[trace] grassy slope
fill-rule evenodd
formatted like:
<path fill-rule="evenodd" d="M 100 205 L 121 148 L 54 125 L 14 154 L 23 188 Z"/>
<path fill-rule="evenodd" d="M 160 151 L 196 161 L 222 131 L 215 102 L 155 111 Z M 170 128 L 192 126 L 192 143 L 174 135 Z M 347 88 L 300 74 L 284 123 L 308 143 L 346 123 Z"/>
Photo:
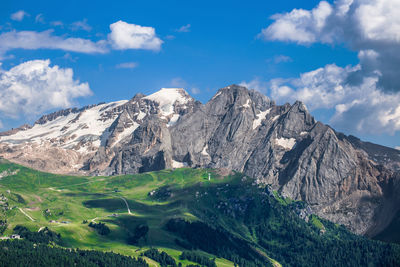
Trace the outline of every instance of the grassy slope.
<path fill-rule="evenodd" d="M 0 194 L 6 195 L 11 209 L 6 213 L 9 226 L 4 235 L 10 235 L 16 224 L 24 225 L 34 231 L 45 226 L 62 235 L 65 247 L 111 251 L 126 255 L 137 256 L 149 247 L 155 247 L 168 253 L 185 266 L 194 263 L 187 261 L 179 261 L 182 248 L 175 243 L 175 238 L 184 239 L 183 236 L 165 229 L 165 223 L 172 218 L 184 218 L 188 221 L 201 221 L 229 232 L 232 238 L 237 238 L 246 242 L 256 251 L 275 266 L 280 266 L 276 259 L 283 263 L 289 258 L 295 256 L 300 260 L 302 253 L 314 255 L 321 254 L 325 245 L 345 240 L 356 244 L 368 241 L 359 240 L 342 228 L 312 215 L 308 224 L 296 216 L 292 211 L 292 207 L 299 203 L 287 198 L 283 198 L 275 191 L 272 198 L 263 190 L 254 185 L 252 179 L 248 179 L 239 173 L 225 177 L 218 175 L 214 170 L 185 168 L 140 174 L 106 177 L 81 177 L 47 174 L 4 161 L 0 161 L 0 172 L 19 173 L 0 178 Z M 127 244 L 127 237 L 132 234 L 136 226 L 145 223 L 150 229 L 146 241 L 142 240 L 137 246 Z M 106 236 L 101 236 L 82 221 L 105 222 L 112 232 Z M 218 266 L 233 266 L 233 262 L 218 257 L 216 261 Z M 301 251 L 307 241 L 308 247 L 317 251 Z M 373 251 L 378 251 L 384 245 L 374 244 Z M 147 259 L 150 266 L 158 266 L 157 262 Z M 360 249 L 357 253 L 369 253 L 368 249 L 364 250 Z M 210 258 L 214 256 L 203 251 L 204 255 Z M 129 214 L 125 201 L 128 203 L 131 213 Z M 211 173 L 211 181 L 208 180 L 208 173 Z M 109 217 L 115 213 L 118 217 Z M 51 219 L 58 223 L 50 223 Z M 323 228 L 324 234 L 320 235 Z"/>
<path fill-rule="evenodd" d="M 162 186 L 169 185 L 177 189 L 188 187 L 201 182 L 203 186 L 229 181 L 230 177 L 221 177 L 211 170 L 190 169 L 166 170 L 152 173 L 107 177 L 82 177 L 58 175 L 44 173 L 4 161 L 0 165 L 0 173 L 6 170 L 10 172 L 18 170 L 18 174 L 0 178 L 0 192 L 8 198 L 9 205 L 12 209 L 7 212 L 7 218 L 9 225 L 4 235 L 10 235 L 14 227 L 19 224 L 27 227 L 35 231 L 45 226 L 61 234 L 66 247 L 73 247 L 106 251 L 112 251 L 126 255 L 137 256 L 148 247 L 156 247 L 166 252 L 178 260 L 181 249 L 174 242 L 175 237 L 163 229 L 163 225 L 166 220 L 175 216 L 185 217 L 190 220 L 196 220 L 195 216 L 189 212 L 183 199 L 179 204 L 152 200 L 148 197 L 148 193 Z M 137 246 L 127 245 L 126 240 L 128 233 L 132 233 L 134 228 L 142 222 L 147 222 L 150 229 L 146 243 Z M 111 228 L 111 233 L 107 236 L 100 236 L 83 222 L 83 220 L 99 222 L 104 222 Z M 234 266 L 231 262 L 224 259 L 217 259 L 218 266 Z M 128 214 L 127 206 L 122 198 L 126 198 L 132 214 Z M 19 208 L 35 220 L 32 221 L 18 209 Z M 210 172 L 212 179 L 208 181 L 208 172 Z M 192 262 L 186 261 L 180 261 L 185 265 Z M 118 214 L 118 217 L 110 217 L 111 214 Z M 51 219 L 58 223 L 50 223 Z M 46 213 L 47 208 L 51 213 Z M 63 221 L 69 224 L 60 223 Z M 149 261 L 153 265 L 154 261 Z"/>

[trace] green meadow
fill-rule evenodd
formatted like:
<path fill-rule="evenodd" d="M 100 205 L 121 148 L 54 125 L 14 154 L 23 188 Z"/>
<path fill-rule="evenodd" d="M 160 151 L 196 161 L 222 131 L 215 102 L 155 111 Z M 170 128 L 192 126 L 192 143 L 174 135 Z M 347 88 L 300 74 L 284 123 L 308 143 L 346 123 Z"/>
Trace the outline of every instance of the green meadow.
<path fill-rule="evenodd" d="M 44 226 L 62 235 L 63 247 L 111 251 L 125 255 L 138 256 L 149 247 L 154 247 L 166 252 L 184 265 L 195 263 L 178 259 L 182 249 L 174 243 L 175 237 L 162 227 L 168 219 L 178 217 L 193 221 L 197 219 L 186 206 L 195 196 L 191 194 L 183 195 L 171 202 L 163 199 L 158 200 L 151 197 L 151 192 L 166 186 L 176 189 L 182 189 L 197 186 L 206 187 L 216 183 L 223 183 L 229 181 L 230 177 L 222 177 L 212 170 L 186 168 L 133 175 L 84 177 L 49 174 L 34 170 L 5 161 L 0 164 L 0 172 L 17 173 L 0 178 L 0 193 L 8 199 L 9 209 L 3 216 L 7 217 L 8 227 L 3 235 L 11 235 L 13 228 L 17 225 L 27 226 L 32 231 L 37 231 Z M 146 224 L 150 227 L 147 238 L 136 245 L 127 244 L 127 239 L 134 231 L 135 227 L 141 224 Z M 110 228 L 111 232 L 105 236 L 100 235 L 87 224 L 91 222 L 103 222 Z M 234 266 L 230 261 L 223 259 L 216 259 L 217 266 Z M 147 259 L 151 265 L 158 265 L 154 261 Z M 212 180 L 207 180 L 210 172 Z"/>

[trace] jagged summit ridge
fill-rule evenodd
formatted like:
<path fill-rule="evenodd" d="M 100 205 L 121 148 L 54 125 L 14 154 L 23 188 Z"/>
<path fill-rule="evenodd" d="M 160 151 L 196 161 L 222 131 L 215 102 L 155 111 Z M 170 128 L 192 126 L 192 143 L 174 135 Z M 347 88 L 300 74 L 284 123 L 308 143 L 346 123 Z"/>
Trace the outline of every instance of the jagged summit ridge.
<path fill-rule="evenodd" d="M 336 132 L 328 126 L 316 121 L 300 100 L 292 104 L 278 105 L 260 92 L 235 85 L 231 85 L 221 89 L 205 104 L 196 101 L 182 88 L 163 89 L 148 96 L 139 93 L 130 100 L 98 105 L 78 111 L 64 111 L 51 116 L 31 128 L 25 127 L 16 132 L 0 135 L 0 155 L 13 161 L 47 171 L 66 173 L 82 173 L 96 175 L 110 175 L 134 173 L 187 166 L 191 167 L 220 168 L 236 170 L 256 179 L 259 184 L 269 184 L 272 188 L 293 199 L 307 201 L 315 212 L 321 216 L 342 224 L 357 233 L 375 234 L 386 226 L 397 210 L 388 207 L 388 203 L 399 201 L 387 185 L 400 185 L 397 169 L 400 165 L 393 149 L 374 146 Z M 384 157 L 378 157 L 377 153 L 391 155 L 390 162 Z"/>

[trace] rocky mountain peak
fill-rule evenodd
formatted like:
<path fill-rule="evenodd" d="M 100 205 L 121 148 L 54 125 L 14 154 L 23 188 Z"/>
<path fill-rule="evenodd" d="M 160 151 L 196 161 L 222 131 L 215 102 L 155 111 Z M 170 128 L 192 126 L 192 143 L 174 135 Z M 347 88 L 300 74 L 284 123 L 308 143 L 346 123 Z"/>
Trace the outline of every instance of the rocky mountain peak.
<path fill-rule="evenodd" d="M 44 116 L 32 127 L 26 127 L 0 134 L 0 156 L 41 170 L 64 173 L 82 173 L 96 175 L 114 175 L 182 167 L 223 168 L 242 172 L 263 185 L 267 184 L 287 197 L 308 202 L 315 213 L 323 217 L 342 224 L 357 233 L 378 232 L 385 226 L 396 211 L 389 205 L 396 194 L 388 194 L 389 187 L 382 184 L 399 184 L 399 175 L 393 175 L 395 166 L 400 166 L 399 151 L 368 143 L 336 132 L 328 126 L 316 121 L 302 102 L 297 101 L 293 104 L 278 105 L 260 92 L 237 85 L 231 85 L 221 89 L 204 105 L 193 99 L 183 88 L 164 88 L 150 95 L 137 94 L 131 100 L 91 106 L 80 109 L 67 109 Z M 379 210 L 385 210 L 385 215 L 380 215 Z M 378 216 L 383 222 L 376 223 Z"/>

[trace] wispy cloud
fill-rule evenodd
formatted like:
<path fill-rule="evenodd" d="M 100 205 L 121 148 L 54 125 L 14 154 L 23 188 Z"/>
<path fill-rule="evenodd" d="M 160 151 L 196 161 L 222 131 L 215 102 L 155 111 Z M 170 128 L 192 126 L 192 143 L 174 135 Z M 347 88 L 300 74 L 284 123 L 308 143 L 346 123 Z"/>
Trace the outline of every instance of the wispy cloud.
<path fill-rule="evenodd" d="M 44 24 L 45 22 L 43 14 L 38 14 L 37 16 L 36 14 L 35 21 L 36 23 L 40 23 Z"/>
<path fill-rule="evenodd" d="M 186 24 L 188 25 L 184 25 L 174 31 L 178 32 L 190 32 L 191 28 L 191 24 Z"/>
<path fill-rule="evenodd" d="M 10 18 L 13 20 L 17 21 L 21 21 L 25 18 L 23 17 L 29 16 L 29 14 L 23 10 L 20 10 L 16 12 L 12 14 L 11 14 Z"/>
<path fill-rule="evenodd" d="M 71 25 L 71 29 L 72 31 L 76 31 L 81 30 L 86 31 L 88 32 L 92 30 L 92 27 L 87 23 L 87 19 L 82 19 L 84 20 L 73 22 Z"/>
<path fill-rule="evenodd" d="M 104 41 L 94 42 L 88 39 L 76 38 L 66 38 L 58 36 L 54 36 L 52 30 L 48 30 L 43 32 L 27 31 L 20 31 L 22 32 L 13 31 L 0 34 L 0 59 L 8 50 L 19 49 L 26 49 L 30 50 L 39 49 L 58 49 L 66 51 L 85 53 L 106 53 L 108 50 Z"/>
<path fill-rule="evenodd" d="M 8 32 L 0 33 L 0 59 L 7 58 L 6 53 L 11 50 L 18 49 L 25 49 L 29 50 L 42 49 L 55 49 L 67 51 L 91 54 L 98 53 L 106 53 L 113 49 L 118 50 L 139 49 L 159 51 L 163 42 L 156 34 L 154 28 L 150 27 L 144 27 L 139 25 L 126 23 L 127 22 L 119 21 L 110 25 L 111 32 L 106 40 L 93 41 L 89 39 L 60 36 L 54 35 L 54 30 L 48 30 L 40 32 L 32 31 L 20 31 L 12 30 Z M 86 24 L 86 20 L 73 24 L 77 27 L 88 30 L 90 26 Z M 55 21 L 51 24 L 62 26 L 64 23 Z"/>
<path fill-rule="evenodd" d="M 194 88 L 191 88 L 191 93 L 194 95 L 200 94 L 201 92 L 202 91 L 198 88 L 196 87 L 192 87 Z"/>
<path fill-rule="evenodd" d="M 134 62 L 125 62 L 123 63 L 117 64 L 116 67 L 118 69 L 133 69 L 137 67 L 138 65 L 138 63 Z"/>
<path fill-rule="evenodd" d="M 50 22 L 50 25 L 57 27 L 63 27 L 64 25 L 65 24 L 61 21 L 54 21 Z"/>
<path fill-rule="evenodd" d="M 245 87 L 249 89 L 253 89 L 261 92 L 266 93 L 268 88 L 268 83 L 263 81 L 258 77 L 257 77 L 252 80 L 247 82 L 246 81 L 242 81 L 240 84 L 240 85 Z"/>
<path fill-rule="evenodd" d="M 290 57 L 285 55 L 278 55 L 274 57 L 273 60 L 275 64 L 283 63 L 287 62 L 291 62 L 294 60 Z"/>

